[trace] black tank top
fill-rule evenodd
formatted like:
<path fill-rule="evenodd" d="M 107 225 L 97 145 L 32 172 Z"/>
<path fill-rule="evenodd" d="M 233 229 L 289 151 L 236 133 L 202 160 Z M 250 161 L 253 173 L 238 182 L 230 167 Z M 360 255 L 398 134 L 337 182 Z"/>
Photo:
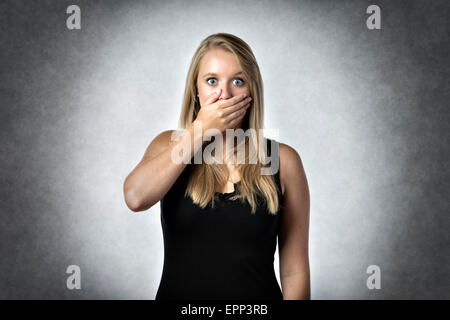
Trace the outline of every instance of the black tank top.
<path fill-rule="evenodd" d="M 256 212 L 252 215 L 250 205 L 245 201 L 229 199 L 238 191 L 239 182 L 235 183 L 233 193 L 215 193 L 218 197 L 214 209 L 209 205 L 203 209 L 192 202 L 191 198 L 184 195 L 193 164 L 188 164 L 176 181 L 160 202 L 161 208 L 161 220 L 164 242 L 164 262 L 162 275 L 155 300 L 184 299 L 247 300 L 245 299 L 283 300 L 282 293 L 276 277 L 273 264 L 280 224 L 280 216 L 283 204 L 282 199 L 279 169 L 274 176 L 277 186 L 280 206 L 276 215 L 269 214 L 265 204 L 257 207 Z M 271 150 L 270 139 L 266 138 L 268 154 Z"/>

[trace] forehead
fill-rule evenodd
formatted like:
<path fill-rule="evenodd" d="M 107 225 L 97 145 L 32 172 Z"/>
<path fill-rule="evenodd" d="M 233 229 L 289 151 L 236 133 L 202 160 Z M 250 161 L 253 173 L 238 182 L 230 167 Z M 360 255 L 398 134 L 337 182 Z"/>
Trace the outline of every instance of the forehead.
<path fill-rule="evenodd" d="M 204 55 L 200 62 L 199 70 L 200 76 L 208 72 L 220 74 L 226 74 L 228 73 L 233 74 L 237 72 L 241 71 L 238 59 L 231 53 L 219 48 L 212 48 Z"/>

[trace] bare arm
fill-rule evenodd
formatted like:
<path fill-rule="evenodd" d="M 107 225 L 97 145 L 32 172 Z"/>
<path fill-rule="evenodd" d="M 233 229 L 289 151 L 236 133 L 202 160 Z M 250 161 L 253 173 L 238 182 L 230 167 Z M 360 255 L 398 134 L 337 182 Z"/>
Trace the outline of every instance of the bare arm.
<path fill-rule="evenodd" d="M 301 159 L 297 152 L 292 148 L 284 144 L 280 143 L 280 177 L 285 189 L 284 198 L 284 208 L 279 240 L 280 272 L 280 277 L 284 300 L 310 300 L 310 273 L 308 251 L 309 223 L 310 198 L 308 185 Z"/>
<path fill-rule="evenodd" d="M 148 147 L 142 159 L 132 172 L 126 178 L 124 184 L 124 191 L 125 201 L 128 207 L 134 212 L 145 211 L 161 200 L 172 186 L 183 171 L 187 164 L 183 162 L 177 163 L 172 160 L 172 151 L 175 155 L 177 150 L 182 149 L 183 144 L 191 150 L 184 155 L 182 151 L 178 154 L 184 158 L 191 158 L 202 147 L 202 139 L 201 135 L 195 138 L 197 142 L 194 141 L 194 122 L 175 140 L 172 142 L 171 137 L 173 130 L 164 131 L 153 140 Z"/>
<path fill-rule="evenodd" d="M 195 120 L 175 141 L 171 141 L 171 130 L 165 131 L 156 137 L 148 147 L 143 158 L 133 171 L 128 175 L 124 183 L 124 191 L 125 201 L 128 207 L 134 212 L 147 210 L 163 198 L 183 171 L 189 161 L 202 147 L 205 139 L 211 138 L 212 133 L 204 134 L 211 128 L 224 132 L 226 128 L 231 128 L 241 120 L 250 104 L 250 97 L 244 100 L 244 96 L 240 95 L 224 100 L 218 100 L 221 90 L 213 93 L 206 99 Z M 194 136 L 194 128 L 197 124 L 201 128 L 200 132 Z M 172 157 L 177 154 L 184 159 L 176 162 Z M 185 154 L 181 151 L 184 147 L 190 151 Z"/>

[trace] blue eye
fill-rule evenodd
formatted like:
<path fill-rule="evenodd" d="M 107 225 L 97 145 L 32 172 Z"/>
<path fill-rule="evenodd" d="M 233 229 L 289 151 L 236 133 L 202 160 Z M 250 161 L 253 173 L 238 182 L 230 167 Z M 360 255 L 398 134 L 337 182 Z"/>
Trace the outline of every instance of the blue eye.
<path fill-rule="evenodd" d="M 239 87 L 243 85 L 244 85 L 244 80 L 241 78 L 237 78 L 233 80 L 233 83 Z M 217 81 L 217 79 L 212 77 L 207 79 L 206 78 L 206 82 L 211 85 L 215 85 Z M 211 82 L 212 81 L 214 82 Z"/>
<path fill-rule="evenodd" d="M 208 81 L 211 79 L 216 79 L 214 78 L 208 78 L 207 81 L 210 85 L 211 83 Z"/>
<path fill-rule="evenodd" d="M 244 82 L 243 79 L 239 78 L 237 78 L 235 79 L 241 82 L 242 83 L 237 85 L 239 86 L 243 85 Z"/>

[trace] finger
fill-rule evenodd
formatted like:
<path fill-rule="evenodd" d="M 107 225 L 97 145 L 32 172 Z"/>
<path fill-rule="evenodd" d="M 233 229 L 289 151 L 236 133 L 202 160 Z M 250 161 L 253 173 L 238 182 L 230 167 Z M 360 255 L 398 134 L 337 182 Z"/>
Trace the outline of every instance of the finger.
<path fill-rule="evenodd" d="M 240 114 L 232 120 L 229 122 L 229 126 L 232 127 L 234 127 L 237 123 L 243 119 L 246 113 L 247 112 L 243 112 Z"/>
<path fill-rule="evenodd" d="M 240 109 L 232 113 L 229 117 L 229 121 L 232 122 L 238 120 L 245 115 L 246 111 L 250 105 L 250 103 L 249 103 Z"/>
<path fill-rule="evenodd" d="M 251 98 L 247 96 L 249 95 L 247 94 L 241 94 L 228 99 L 223 101 L 221 106 L 225 109 L 233 106 L 246 98 Z"/>
<path fill-rule="evenodd" d="M 221 93 L 221 89 L 218 89 L 218 90 L 209 95 L 205 102 L 205 105 L 208 105 L 215 102 L 219 98 Z"/>
<path fill-rule="evenodd" d="M 226 108 L 223 113 L 225 117 L 226 115 L 232 114 L 237 111 L 241 109 L 241 108 L 245 108 L 250 102 L 252 100 L 251 97 L 249 97 L 245 99 L 241 101 L 240 101 L 234 105 Z"/>

